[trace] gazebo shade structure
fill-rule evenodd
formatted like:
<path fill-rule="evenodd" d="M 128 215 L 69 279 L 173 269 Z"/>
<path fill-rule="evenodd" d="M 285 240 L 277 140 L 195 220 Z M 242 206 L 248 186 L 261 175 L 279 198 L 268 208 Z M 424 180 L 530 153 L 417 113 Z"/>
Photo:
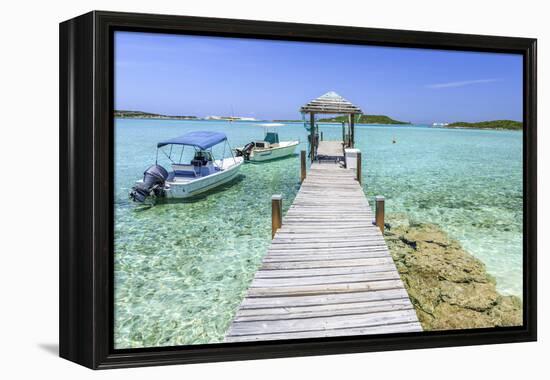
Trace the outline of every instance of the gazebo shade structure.
<path fill-rule="evenodd" d="M 318 135 L 315 130 L 315 114 L 338 114 L 349 115 L 349 134 L 347 139 L 346 136 L 344 123 L 342 123 L 342 131 L 343 139 L 348 141 L 342 141 L 344 147 L 354 147 L 354 119 L 356 114 L 362 114 L 363 112 L 360 108 L 333 91 L 331 91 L 311 101 L 299 109 L 302 114 L 309 113 L 310 115 L 310 134 L 309 138 L 310 146 L 310 157 L 313 162 L 317 155 L 317 148 L 319 144 Z"/>
<path fill-rule="evenodd" d="M 305 113 L 336 114 L 362 114 L 362 110 L 335 92 L 331 91 L 313 100 L 301 107 L 300 112 Z"/>

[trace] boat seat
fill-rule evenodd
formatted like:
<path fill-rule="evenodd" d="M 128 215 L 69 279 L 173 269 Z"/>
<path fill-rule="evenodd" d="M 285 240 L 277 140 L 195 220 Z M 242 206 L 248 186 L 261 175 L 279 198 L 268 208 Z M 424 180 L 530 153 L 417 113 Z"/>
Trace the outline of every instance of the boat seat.
<path fill-rule="evenodd" d="M 206 158 L 203 158 L 199 159 L 194 159 L 190 161 L 191 165 L 197 167 L 204 166 L 208 164 L 208 160 L 204 159 Z"/>
<path fill-rule="evenodd" d="M 194 166 L 193 165 L 185 164 L 172 164 L 172 168 L 177 176 L 190 176 L 194 177 L 198 174 L 197 173 Z"/>

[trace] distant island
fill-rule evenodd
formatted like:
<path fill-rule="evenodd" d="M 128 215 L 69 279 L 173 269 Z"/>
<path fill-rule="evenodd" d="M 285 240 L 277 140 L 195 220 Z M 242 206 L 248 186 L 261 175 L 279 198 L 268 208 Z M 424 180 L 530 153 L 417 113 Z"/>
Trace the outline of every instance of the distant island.
<path fill-rule="evenodd" d="M 190 120 L 199 119 L 195 116 L 179 116 L 165 115 L 138 111 L 118 110 L 114 110 L 114 117 L 119 118 L 125 118 L 148 119 L 173 119 Z"/>
<path fill-rule="evenodd" d="M 124 110 L 114 110 L 114 118 L 143 119 L 167 119 L 190 120 L 214 120 L 237 121 L 262 121 L 251 117 L 227 116 L 213 116 L 199 117 L 195 116 L 167 115 L 140 111 Z M 396 120 L 384 115 L 360 115 L 357 123 L 370 124 L 411 124 L 408 122 L 404 122 Z M 318 122 L 348 122 L 348 116 L 346 115 L 336 117 L 319 119 Z M 274 119 L 273 122 L 302 122 L 302 120 L 294 119 Z"/>
<path fill-rule="evenodd" d="M 406 122 L 395 120 L 385 115 L 360 115 L 359 119 L 355 122 L 365 124 L 400 124 L 402 125 L 407 124 L 411 124 L 410 122 Z M 348 122 L 348 116 L 346 115 L 330 118 L 320 119 L 319 122 Z"/>
<path fill-rule="evenodd" d="M 443 127 L 446 128 L 461 128 L 484 129 L 491 129 L 514 130 L 521 130 L 523 127 L 523 123 L 521 122 L 510 120 L 492 120 L 494 121 L 472 122 L 474 123 L 466 122 L 457 122 L 451 123 Z"/>
<path fill-rule="evenodd" d="M 215 120 L 238 121 L 258 121 L 254 118 L 250 117 L 226 116 L 207 116 L 202 118 L 195 116 L 171 115 L 158 114 L 140 111 L 120 110 L 114 110 L 114 117 L 117 118 L 144 119 L 165 119 L 188 120 Z"/>
<path fill-rule="evenodd" d="M 213 116 L 199 117 L 191 115 L 186 116 L 180 115 L 167 115 L 140 111 L 122 110 L 114 110 L 114 118 L 143 119 L 165 119 L 188 120 L 208 120 L 241 121 L 262 121 L 251 117 L 227 116 Z M 523 123 L 511 120 L 491 120 L 493 121 L 471 122 L 435 123 L 431 126 L 436 127 L 449 128 L 480 129 L 511 130 L 523 130 Z M 356 123 L 366 124 L 401 125 L 408 125 L 412 123 L 395 120 L 385 115 L 360 115 Z M 336 117 L 319 119 L 318 122 L 325 123 L 330 122 L 339 123 L 344 122 L 348 123 L 349 118 L 348 114 Z M 302 120 L 294 119 L 277 119 L 272 122 L 302 122 Z"/>

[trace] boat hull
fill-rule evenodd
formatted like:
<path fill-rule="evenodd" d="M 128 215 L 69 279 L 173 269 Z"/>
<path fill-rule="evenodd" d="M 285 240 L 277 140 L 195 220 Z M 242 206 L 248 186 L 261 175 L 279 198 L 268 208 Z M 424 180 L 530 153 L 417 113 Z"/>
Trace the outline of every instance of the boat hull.
<path fill-rule="evenodd" d="M 169 178 L 164 184 L 162 191 L 164 197 L 169 198 L 189 198 L 213 189 L 234 179 L 237 175 L 241 166 L 244 161 L 242 157 L 235 157 L 216 161 L 217 166 L 225 169 L 212 174 L 201 177 L 195 177 L 185 176 L 187 177 L 176 176 L 174 172 L 170 173 Z M 140 180 L 135 183 L 140 184 L 144 180 Z"/>
<path fill-rule="evenodd" d="M 249 157 L 249 161 L 254 162 L 260 162 L 272 160 L 285 157 L 292 155 L 295 151 L 296 147 L 299 145 L 299 141 L 292 141 L 288 142 L 280 142 L 279 146 L 267 149 L 253 149 Z"/>
<path fill-rule="evenodd" d="M 224 170 L 204 177 L 200 177 L 187 182 L 178 181 L 177 178 L 173 181 L 167 181 L 165 185 L 165 197 L 168 198 L 177 198 L 175 199 L 187 198 L 195 196 L 213 189 L 234 179 L 238 173 L 243 160 L 241 157 L 227 159 L 223 160 L 227 163 L 227 161 L 233 161 L 233 163 Z"/>

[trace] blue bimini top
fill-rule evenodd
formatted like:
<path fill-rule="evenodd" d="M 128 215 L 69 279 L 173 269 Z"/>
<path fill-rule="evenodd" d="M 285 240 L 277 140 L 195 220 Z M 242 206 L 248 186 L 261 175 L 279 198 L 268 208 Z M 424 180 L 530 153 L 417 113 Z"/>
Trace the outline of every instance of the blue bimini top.
<path fill-rule="evenodd" d="M 177 145 L 185 145 L 198 147 L 200 149 L 205 150 L 226 140 L 227 138 L 225 134 L 220 132 L 200 131 L 193 131 L 181 136 L 168 140 L 161 142 L 157 143 L 157 149 L 163 146 L 172 144 Z"/>

